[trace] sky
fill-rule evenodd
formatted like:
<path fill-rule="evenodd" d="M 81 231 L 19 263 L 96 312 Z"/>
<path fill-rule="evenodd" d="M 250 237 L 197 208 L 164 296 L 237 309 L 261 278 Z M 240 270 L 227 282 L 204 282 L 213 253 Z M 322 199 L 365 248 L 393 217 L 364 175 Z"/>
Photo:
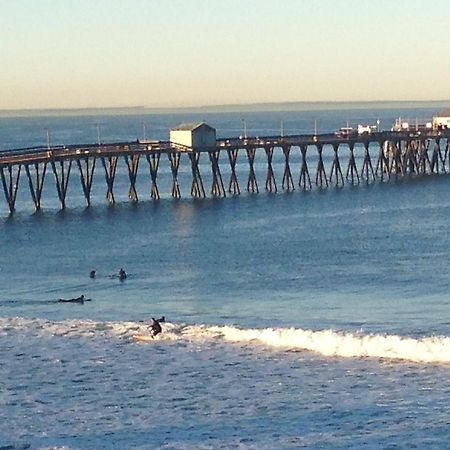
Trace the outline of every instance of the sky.
<path fill-rule="evenodd" d="M 450 32 L 450 0 L 118 0 L 0 0 L 0 109 L 123 107 L 131 106 L 170 107 L 278 102 L 330 101 L 450 100 Z"/>

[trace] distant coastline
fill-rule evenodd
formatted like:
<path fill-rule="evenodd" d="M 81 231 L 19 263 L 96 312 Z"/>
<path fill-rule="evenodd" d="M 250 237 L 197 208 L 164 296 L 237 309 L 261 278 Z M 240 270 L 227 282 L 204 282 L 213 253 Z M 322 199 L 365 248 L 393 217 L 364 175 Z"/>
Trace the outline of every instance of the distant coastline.
<path fill-rule="evenodd" d="M 374 107 L 378 109 L 423 108 L 432 108 L 441 109 L 450 107 L 450 100 L 431 100 L 429 101 L 340 101 L 292 102 L 284 102 L 241 104 L 211 105 L 174 107 L 152 107 L 142 106 L 120 107 L 82 108 L 66 108 L 32 109 L 0 110 L 0 118 L 13 117 L 32 117 L 73 116 L 90 115 L 94 116 L 115 115 L 173 114 L 182 113 L 205 113 L 258 112 L 280 112 L 326 110 L 369 109 Z"/>

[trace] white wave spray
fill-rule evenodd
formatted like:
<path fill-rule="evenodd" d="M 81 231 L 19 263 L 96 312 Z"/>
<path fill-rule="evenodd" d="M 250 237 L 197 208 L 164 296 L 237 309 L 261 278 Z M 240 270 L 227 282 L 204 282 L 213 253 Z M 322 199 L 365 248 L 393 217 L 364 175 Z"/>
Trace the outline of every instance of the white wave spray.
<path fill-rule="evenodd" d="M 210 331 L 222 334 L 224 340 L 231 342 L 250 343 L 257 343 L 274 348 L 294 350 L 304 350 L 316 352 L 326 356 L 349 357 L 365 357 L 407 360 L 417 362 L 450 362 L 450 337 L 426 337 L 418 339 L 403 337 L 396 335 L 369 335 L 337 332 L 332 330 L 317 331 L 289 328 L 291 329 L 241 329 L 233 327 L 211 327 Z"/>
<path fill-rule="evenodd" d="M 186 341 L 206 344 L 213 341 L 220 341 L 244 345 L 295 351 L 311 351 L 327 356 L 354 358 L 379 358 L 395 360 L 404 360 L 422 363 L 450 363 L 450 336 L 434 336 L 419 338 L 405 337 L 397 335 L 366 334 L 325 330 L 319 331 L 289 328 L 244 329 L 231 326 L 188 325 L 165 323 L 163 333 L 149 342 L 174 341 Z M 0 318 L 0 338 L 13 332 L 22 332 L 31 333 L 36 336 L 45 335 L 98 338 L 102 336 L 108 338 L 116 338 L 120 337 L 130 339 L 137 335 L 149 335 L 148 324 L 141 322 L 97 322 L 85 320 L 69 320 L 58 322 L 41 319 L 26 319 L 18 317 L 14 318 Z"/>

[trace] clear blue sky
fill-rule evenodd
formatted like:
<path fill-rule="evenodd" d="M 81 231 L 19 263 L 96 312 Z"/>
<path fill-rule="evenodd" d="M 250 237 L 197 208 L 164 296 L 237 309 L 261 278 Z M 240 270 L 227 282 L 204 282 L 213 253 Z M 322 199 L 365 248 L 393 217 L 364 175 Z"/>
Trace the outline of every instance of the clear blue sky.
<path fill-rule="evenodd" d="M 450 0 L 118 0 L 0 0 L 0 109 L 126 106 L 179 106 L 287 101 L 430 100 L 450 99 Z"/>

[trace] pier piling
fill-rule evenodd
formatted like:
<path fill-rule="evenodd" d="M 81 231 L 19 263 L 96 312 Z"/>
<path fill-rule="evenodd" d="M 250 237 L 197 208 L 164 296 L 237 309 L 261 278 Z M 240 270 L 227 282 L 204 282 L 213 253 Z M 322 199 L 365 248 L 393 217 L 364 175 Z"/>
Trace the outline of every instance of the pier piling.
<path fill-rule="evenodd" d="M 25 168 L 29 184 L 30 192 L 34 206 L 35 212 L 40 210 L 41 206 L 41 200 L 45 177 L 47 167 L 47 163 L 45 161 L 42 165 L 42 170 L 40 169 L 41 163 L 29 164 L 25 164 Z M 31 171 L 35 172 L 33 177 Z M 33 168 L 30 170 L 30 166 Z"/>

